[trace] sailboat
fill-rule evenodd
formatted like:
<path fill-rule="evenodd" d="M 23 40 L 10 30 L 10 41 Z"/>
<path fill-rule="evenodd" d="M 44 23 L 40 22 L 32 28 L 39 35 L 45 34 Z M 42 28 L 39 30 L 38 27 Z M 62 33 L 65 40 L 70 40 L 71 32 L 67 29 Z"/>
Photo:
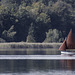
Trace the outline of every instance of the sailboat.
<path fill-rule="evenodd" d="M 72 33 L 72 29 L 71 29 L 67 37 L 67 39 L 65 39 L 61 46 L 60 45 L 59 49 L 61 52 L 61 54 L 69 54 L 70 55 L 75 54 L 75 41 Z"/>

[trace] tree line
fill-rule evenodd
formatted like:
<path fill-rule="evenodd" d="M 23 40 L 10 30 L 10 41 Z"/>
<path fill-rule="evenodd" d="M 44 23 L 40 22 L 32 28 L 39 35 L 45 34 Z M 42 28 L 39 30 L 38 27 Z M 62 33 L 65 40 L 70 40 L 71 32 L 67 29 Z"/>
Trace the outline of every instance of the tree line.
<path fill-rule="evenodd" d="M 75 33 L 75 1 L 73 0 L 0 0 L 0 42 L 22 42 L 20 41 L 29 42 L 62 42 L 66 36 L 67 36 L 70 29 L 72 28 L 73 29 L 73 33 L 75 36 L 74 31 Z"/>

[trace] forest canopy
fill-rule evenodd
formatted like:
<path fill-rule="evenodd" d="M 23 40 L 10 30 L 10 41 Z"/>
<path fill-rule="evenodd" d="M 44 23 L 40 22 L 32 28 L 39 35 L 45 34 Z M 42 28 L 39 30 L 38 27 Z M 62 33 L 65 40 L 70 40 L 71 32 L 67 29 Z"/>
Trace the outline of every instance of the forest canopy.
<path fill-rule="evenodd" d="M 0 42 L 22 42 L 20 41 L 29 42 L 62 42 L 68 34 L 69 30 L 72 29 L 73 31 L 74 37 L 75 35 L 75 1 L 73 0 L 0 0 Z"/>

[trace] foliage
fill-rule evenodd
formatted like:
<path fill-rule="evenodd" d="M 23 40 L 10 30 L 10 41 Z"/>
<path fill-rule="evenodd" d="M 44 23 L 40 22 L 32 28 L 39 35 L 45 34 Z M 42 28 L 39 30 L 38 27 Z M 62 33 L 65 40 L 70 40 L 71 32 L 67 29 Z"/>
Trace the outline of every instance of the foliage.
<path fill-rule="evenodd" d="M 10 41 L 14 41 L 14 39 L 16 32 L 12 29 L 14 29 L 14 26 L 10 26 L 12 27 L 7 31 L 8 30 L 4 30 L 2 33 L 2 38 L 3 38 L 7 41 L 12 42 Z"/>
<path fill-rule="evenodd" d="M 28 34 L 27 38 L 26 42 L 32 43 L 30 42 L 36 42 L 33 36 L 29 35 Z"/>
<path fill-rule="evenodd" d="M 5 43 L 6 41 L 4 39 L 0 38 L 0 43 Z"/>
<path fill-rule="evenodd" d="M 0 0 L 0 38 L 1 38 L 8 42 L 18 42 L 22 41 L 29 42 L 27 41 L 34 42 L 43 42 L 44 40 L 48 42 L 62 42 L 64 36 L 65 37 L 66 37 L 71 27 L 72 28 L 74 33 L 75 31 L 75 4 L 75 0 Z M 62 35 L 60 38 L 60 34 Z M 52 38 L 52 37 L 56 37 L 54 38 Z M 49 37 L 50 37 L 51 37 L 50 39 Z M 31 39 L 32 37 L 32 41 Z M 12 26 L 13 25 L 15 26 Z M 50 30 L 51 29 L 53 30 Z M 60 32 L 62 33 L 59 33 Z"/>
<path fill-rule="evenodd" d="M 51 30 L 53 29 L 49 29 L 48 33 L 47 31 L 46 34 L 46 38 L 44 42 L 61 42 L 65 39 L 62 38 L 62 33 L 56 29 Z"/>
<path fill-rule="evenodd" d="M 35 36 L 34 31 L 34 27 L 32 22 L 31 25 L 32 26 L 30 26 L 27 38 L 26 42 L 37 42 L 35 41 L 35 37 L 34 34 Z"/>

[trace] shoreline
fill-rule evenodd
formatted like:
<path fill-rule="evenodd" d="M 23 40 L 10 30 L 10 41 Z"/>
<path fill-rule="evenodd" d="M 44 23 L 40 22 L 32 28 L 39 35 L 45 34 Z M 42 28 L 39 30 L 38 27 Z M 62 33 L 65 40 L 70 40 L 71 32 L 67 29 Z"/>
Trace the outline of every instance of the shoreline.
<path fill-rule="evenodd" d="M 1 54 L 6 55 L 20 55 L 18 54 L 23 55 L 35 55 L 39 54 L 44 55 L 53 55 L 51 54 L 55 55 L 53 54 L 58 54 L 59 56 L 60 52 L 58 49 L 62 43 L 31 43 L 19 42 L 15 42 L 17 43 L 13 42 L 11 43 L 0 43 L 0 55 L 3 55 Z"/>
<path fill-rule="evenodd" d="M 12 42 L 8 43 L 0 43 L 0 49 L 7 49 L 14 48 L 12 49 L 18 48 L 22 48 L 20 49 L 27 48 L 59 48 L 62 43 L 32 43 L 20 42 Z"/>

